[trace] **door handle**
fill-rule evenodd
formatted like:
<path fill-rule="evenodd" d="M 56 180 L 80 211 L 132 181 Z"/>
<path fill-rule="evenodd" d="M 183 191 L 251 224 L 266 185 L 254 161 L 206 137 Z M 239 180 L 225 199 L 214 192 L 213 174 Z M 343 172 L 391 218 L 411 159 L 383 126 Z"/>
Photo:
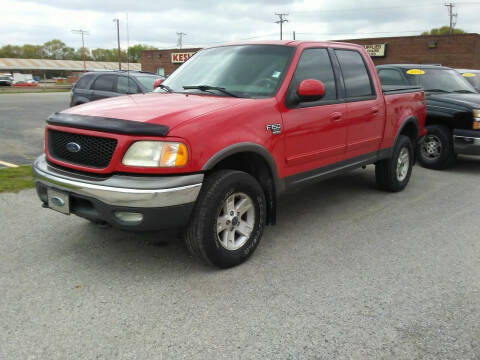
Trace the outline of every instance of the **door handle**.
<path fill-rule="evenodd" d="M 340 122 L 342 119 L 342 113 L 338 112 L 335 112 L 330 115 L 330 120 L 333 122 Z"/>
<path fill-rule="evenodd" d="M 379 108 L 375 106 L 371 108 L 372 115 L 373 114 L 377 114 L 379 112 Z"/>

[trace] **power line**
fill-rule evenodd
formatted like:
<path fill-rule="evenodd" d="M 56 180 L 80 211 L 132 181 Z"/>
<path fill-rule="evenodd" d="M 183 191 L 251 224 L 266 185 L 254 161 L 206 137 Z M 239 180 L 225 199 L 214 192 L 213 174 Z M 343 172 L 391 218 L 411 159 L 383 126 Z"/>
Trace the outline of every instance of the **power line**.
<path fill-rule="evenodd" d="M 82 56 L 83 62 L 84 72 L 86 72 L 86 57 L 85 50 L 84 37 L 85 35 L 89 35 L 89 32 L 85 30 L 79 29 L 77 30 L 71 30 L 72 33 L 76 34 L 80 34 L 82 39 Z"/>
<path fill-rule="evenodd" d="M 275 13 L 279 18 L 279 20 L 274 22 L 280 25 L 280 40 L 282 40 L 283 36 L 283 23 L 288 21 L 285 17 L 289 15 L 286 13 Z"/>
<path fill-rule="evenodd" d="M 180 32 L 175 33 L 177 34 L 177 46 L 180 50 L 182 47 L 183 41 L 183 37 L 187 35 L 186 33 Z"/>

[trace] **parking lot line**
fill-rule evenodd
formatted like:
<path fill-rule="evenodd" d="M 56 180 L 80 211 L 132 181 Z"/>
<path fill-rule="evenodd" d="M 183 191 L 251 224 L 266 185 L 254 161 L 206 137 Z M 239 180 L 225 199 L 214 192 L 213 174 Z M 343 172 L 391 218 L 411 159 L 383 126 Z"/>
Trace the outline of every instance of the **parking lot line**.
<path fill-rule="evenodd" d="M 11 167 L 15 168 L 19 166 L 18 165 L 4 161 L 1 161 L 0 159 L 0 165 L 3 165 L 7 167 Z"/>

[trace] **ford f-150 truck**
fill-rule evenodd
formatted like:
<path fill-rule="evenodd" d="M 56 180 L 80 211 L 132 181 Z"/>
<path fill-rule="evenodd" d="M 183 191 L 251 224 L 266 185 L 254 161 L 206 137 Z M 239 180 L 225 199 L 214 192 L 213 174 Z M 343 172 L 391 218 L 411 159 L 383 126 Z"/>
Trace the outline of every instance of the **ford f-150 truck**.
<path fill-rule="evenodd" d="M 49 116 L 45 133 L 45 154 L 34 161 L 34 174 L 37 192 L 44 206 L 66 214 L 74 214 L 92 221 L 128 230 L 151 230 L 184 227 L 187 247 L 193 254 L 222 269 L 246 261 L 256 248 L 266 225 L 275 223 L 277 197 L 288 190 L 370 164 L 375 164 L 376 180 L 380 188 L 394 192 L 404 189 L 410 179 L 417 140 L 424 135 L 425 103 L 423 90 L 412 87 L 382 88 L 372 61 L 363 47 L 351 44 L 330 42 L 279 41 L 275 42 L 225 45 L 201 50 L 164 81 L 154 93 L 117 97 L 74 107 Z"/>

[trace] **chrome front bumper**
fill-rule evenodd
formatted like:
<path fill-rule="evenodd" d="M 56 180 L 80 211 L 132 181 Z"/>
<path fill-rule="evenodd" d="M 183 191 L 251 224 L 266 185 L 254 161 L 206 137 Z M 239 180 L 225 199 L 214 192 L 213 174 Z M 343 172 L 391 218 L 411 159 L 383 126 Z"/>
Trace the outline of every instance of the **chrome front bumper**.
<path fill-rule="evenodd" d="M 480 155 L 480 130 L 459 130 L 455 129 L 453 133 L 454 147 L 454 151 L 456 154 L 469 155 Z"/>
<path fill-rule="evenodd" d="M 34 182 L 38 185 L 42 185 L 46 187 L 59 190 L 85 198 L 92 198 L 108 205 L 120 207 L 153 208 L 167 207 L 191 203 L 196 200 L 202 186 L 203 174 L 199 174 L 176 176 L 143 176 L 113 175 L 109 177 L 102 177 L 90 176 L 71 172 L 49 165 L 46 160 L 45 154 L 36 159 L 33 165 Z"/>

